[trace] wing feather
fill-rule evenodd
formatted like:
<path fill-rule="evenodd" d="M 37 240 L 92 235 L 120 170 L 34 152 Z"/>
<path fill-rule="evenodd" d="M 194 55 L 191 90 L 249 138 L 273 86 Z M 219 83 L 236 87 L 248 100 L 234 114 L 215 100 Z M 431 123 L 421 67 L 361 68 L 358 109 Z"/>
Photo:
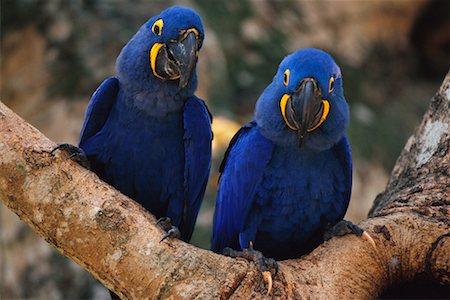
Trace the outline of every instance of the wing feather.
<path fill-rule="evenodd" d="M 257 188 L 262 179 L 264 170 L 272 155 L 273 145 L 271 141 L 263 137 L 256 126 L 256 122 L 252 121 L 240 129 L 231 141 L 220 168 L 221 174 L 219 183 L 213 227 L 212 250 L 219 252 L 225 247 L 236 247 L 238 239 L 239 233 L 244 231 L 245 222 L 248 217 L 251 208 L 253 204 Z"/>
<path fill-rule="evenodd" d="M 211 166 L 211 143 L 213 136 L 211 128 L 212 119 L 204 101 L 195 97 L 191 97 L 186 102 L 184 108 L 184 127 L 185 131 L 184 136 L 185 162 L 184 176 L 185 192 L 185 198 L 182 227 L 180 228 L 183 240 L 189 241 L 193 231 L 195 223 L 205 191 Z"/>
<path fill-rule="evenodd" d="M 110 77 L 101 84 L 93 94 L 86 111 L 83 126 L 80 135 L 79 146 L 83 149 L 84 144 L 92 137 L 98 133 L 103 127 L 109 115 L 116 98 L 119 88 L 119 84 L 118 79 L 114 77 Z"/>

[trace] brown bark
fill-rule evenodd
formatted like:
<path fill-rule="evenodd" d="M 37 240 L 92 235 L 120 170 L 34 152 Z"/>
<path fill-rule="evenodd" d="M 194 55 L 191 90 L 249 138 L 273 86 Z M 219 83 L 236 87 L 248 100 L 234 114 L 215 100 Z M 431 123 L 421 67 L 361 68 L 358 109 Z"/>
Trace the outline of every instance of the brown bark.
<path fill-rule="evenodd" d="M 124 298 L 164 298 L 172 296 L 177 299 L 210 298 L 224 298 L 242 299 L 276 297 L 281 299 L 320 298 L 373 298 L 390 285 L 420 276 L 430 277 L 443 284 L 450 284 L 450 211 L 449 207 L 450 123 L 449 103 L 450 99 L 450 72 L 431 105 L 421 125 L 407 144 L 396 165 L 386 191 L 377 197 L 370 218 L 359 224 L 371 234 L 377 245 L 377 252 L 368 243 L 353 235 L 331 239 L 303 258 L 279 262 L 280 271 L 274 279 L 274 291 L 268 297 L 254 265 L 243 260 L 224 257 L 176 240 L 160 243 L 163 232 L 155 226 L 155 219 L 137 204 L 103 182 L 95 175 L 67 159 L 64 154 L 51 155 L 50 150 L 56 145 L 0 103 L 0 199 L 13 211 L 59 251 L 84 267 L 108 287 Z"/>

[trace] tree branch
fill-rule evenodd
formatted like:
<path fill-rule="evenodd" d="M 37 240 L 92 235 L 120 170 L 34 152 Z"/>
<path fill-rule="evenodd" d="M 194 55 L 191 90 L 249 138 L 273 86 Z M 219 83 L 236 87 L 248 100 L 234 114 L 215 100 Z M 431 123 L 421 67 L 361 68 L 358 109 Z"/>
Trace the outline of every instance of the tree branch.
<path fill-rule="evenodd" d="M 56 145 L 0 102 L 0 199 L 13 211 L 59 251 L 85 268 L 109 288 L 124 298 L 159 298 L 172 296 L 178 299 L 209 298 L 265 298 L 265 288 L 254 265 L 243 260 L 224 257 L 176 240 L 159 243 L 163 233 L 155 224 L 155 219 L 140 206 L 102 181 L 95 175 L 67 159 L 66 155 L 59 152 L 54 156 L 49 153 Z M 449 128 L 450 74 L 434 99 L 422 123 L 408 142 L 397 163 L 385 192 L 377 197 L 369 219 L 359 224 L 371 234 L 377 244 L 378 252 L 370 244 L 354 236 L 334 238 L 320 246 L 310 254 L 300 259 L 279 262 L 280 272 L 274 279 L 273 296 L 292 299 L 309 298 L 372 298 L 382 292 L 387 286 L 422 275 L 434 278 L 441 283 L 450 283 L 450 258 L 449 183 L 450 147 Z"/>

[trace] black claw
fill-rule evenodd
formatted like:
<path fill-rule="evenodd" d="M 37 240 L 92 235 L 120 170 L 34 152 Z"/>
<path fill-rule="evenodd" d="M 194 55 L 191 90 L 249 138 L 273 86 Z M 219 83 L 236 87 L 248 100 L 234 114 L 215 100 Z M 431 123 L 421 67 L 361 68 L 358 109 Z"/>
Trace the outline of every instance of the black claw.
<path fill-rule="evenodd" d="M 174 226 L 172 226 L 172 227 L 163 237 L 160 241 L 161 242 L 168 238 L 175 238 L 179 239 L 181 238 L 181 234 L 178 228 Z"/>
<path fill-rule="evenodd" d="M 50 153 L 53 154 L 56 150 L 61 150 L 65 151 L 69 153 L 69 157 L 68 158 L 76 162 L 85 168 L 90 170 L 90 164 L 84 151 L 84 150 L 73 145 L 69 144 L 59 144 L 58 146 L 53 149 Z"/>
<path fill-rule="evenodd" d="M 324 235 L 324 240 L 328 240 L 335 236 L 342 236 L 348 234 L 354 234 L 360 237 L 361 237 L 364 231 L 363 229 L 349 221 L 345 220 L 342 220 L 327 230 Z"/>
<path fill-rule="evenodd" d="M 171 219 L 168 217 L 163 217 L 159 219 L 158 219 L 156 223 L 158 225 L 165 231 L 167 232 L 172 229 Z"/>
<path fill-rule="evenodd" d="M 163 237 L 160 242 L 161 242 L 168 238 L 175 238 L 180 239 L 181 237 L 181 233 L 179 229 L 171 224 L 171 219 L 168 217 L 163 217 L 159 219 L 158 219 L 156 223 L 156 224 L 160 225 L 163 230 L 167 232 L 166 233 Z"/>
<path fill-rule="evenodd" d="M 169 222 L 170 224 L 171 220 L 169 217 L 162 217 L 158 219 L 156 223 L 157 224 L 164 224 L 168 222 Z"/>

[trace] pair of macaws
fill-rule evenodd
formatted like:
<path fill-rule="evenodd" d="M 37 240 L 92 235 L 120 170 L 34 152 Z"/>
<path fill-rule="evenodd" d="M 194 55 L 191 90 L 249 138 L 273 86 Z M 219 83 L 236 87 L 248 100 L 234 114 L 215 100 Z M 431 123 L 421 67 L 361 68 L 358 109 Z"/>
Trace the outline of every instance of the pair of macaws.
<path fill-rule="evenodd" d="M 257 101 L 254 120 L 242 127 L 232 140 L 222 163 L 213 228 L 212 249 L 220 253 L 226 248 L 258 250 L 267 256 L 279 259 L 298 257 L 313 249 L 323 241 L 324 232 L 343 219 L 350 199 L 352 176 L 352 159 L 348 140 L 345 134 L 349 121 L 349 109 L 343 94 L 341 71 L 329 54 L 317 49 L 302 49 L 288 56 L 282 61 L 273 80 Z M 204 102 L 193 94 L 197 86 L 196 64 L 204 36 L 204 30 L 199 16 L 194 10 L 174 5 L 146 22 L 121 51 L 116 63 L 116 76 L 105 80 L 93 95 L 86 112 L 79 145 L 86 155 L 92 170 L 104 180 L 139 203 L 158 218 L 170 217 L 167 236 L 180 236 L 185 242 L 190 240 L 207 183 L 211 165 L 212 118 Z"/>

